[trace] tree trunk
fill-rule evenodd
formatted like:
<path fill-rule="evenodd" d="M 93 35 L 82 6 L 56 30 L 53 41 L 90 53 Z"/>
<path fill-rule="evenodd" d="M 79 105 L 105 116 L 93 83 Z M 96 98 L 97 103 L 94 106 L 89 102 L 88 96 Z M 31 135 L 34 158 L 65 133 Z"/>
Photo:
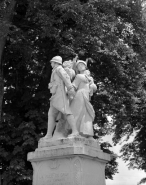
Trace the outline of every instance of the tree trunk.
<path fill-rule="evenodd" d="M 2 110 L 2 106 L 4 91 L 4 82 L 3 77 L 2 62 L 2 55 L 4 48 L 6 38 L 5 40 L 5 38 L 1 38 L 0 41 L 0 122 L 1 120 Z"/>
<path fill-rule="evenodd" d="M 0 37 L 0 121 L 1 123 L 2 113 L 2 106 L 3 102 L 4 90 L 4 86 L 3 71 L 2 57 L 6 41 L 6 39 L 8 32 L 5 34 L 4 32 Z M 9 4 L 10 5 L 8 5 L 2 9 L 2 7 L 0 7 L 2 11 L 2 13 L 0 23 L 3 24 L 5 23 L 5 28 L 7 28 L 10 24 L 12 20 L 14 9 L 16 2 L 15 0 L 11 0 Z M 4 0 L 3 3 L 5 2 Z M 2 6 L 2 3 L 1 4 Z"/>

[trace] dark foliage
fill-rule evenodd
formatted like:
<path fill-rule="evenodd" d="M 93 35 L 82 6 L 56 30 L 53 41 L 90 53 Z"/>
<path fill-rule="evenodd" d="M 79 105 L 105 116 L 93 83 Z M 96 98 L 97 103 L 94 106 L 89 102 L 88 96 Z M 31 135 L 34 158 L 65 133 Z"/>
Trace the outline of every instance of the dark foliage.
<path fill-rule="evenodd" d="M 37 146 L 37 141 L 46 133 L 47 121 L 47 112 L 49 108 L 49 102 L 50 94 L 48 88 L 48 83 L 50 79 L 51 71 L 49 60 L 56 55 L 61 55 L 64 60 L 71 59 L 78 53 L 80 59 L 93 58 L 88 62 L 88 66 L 91 71 L 97 85 L 98 89 L 92 100 L 96 114 L 96 118 L 94 123 L 95 133 L 94 139 L 97 139 L 110 133 L 114 132 L 114 144 L 118 143 L 123 136 L 127 136 L 127 140 L 133 132 L 136 135 L 133 143 L 125 146 L 122 150 L 125 161 L 130 161 L 130 166 L 146 170 L 145 159 L 145 101 L 146 97 L 145 86 L 145 55 L 146 51 L 145 44 L 145 28 L 141 13 L 142 13 L 141 1 L 137 0 L 121 0 L 117 1 L 109 0 L 90 1 L 68 0 L 17 0 L 13 15 L 12 24 L 8 26 L 8 31 L 0 29 L 0 33 L 8 32 L 3 57 L 4 90 L 2 122 L 0 126 L 0 161 L 3 177 L 7 184 L 27 185 L 31 184 L 32 172 L 31 164 L 26 159 L 27 153 L 34 150 Z M 112 179 L 117 170 L 117 164 L 114 158 L 106 167 L 106 178 Z M 101 146 L 105 152 L 111 153 L 109 144 L 104 142 Z M 108 117 L 113 118 L 110 122 Z M 2 2 L 11 2 L 6 0 Z"/>

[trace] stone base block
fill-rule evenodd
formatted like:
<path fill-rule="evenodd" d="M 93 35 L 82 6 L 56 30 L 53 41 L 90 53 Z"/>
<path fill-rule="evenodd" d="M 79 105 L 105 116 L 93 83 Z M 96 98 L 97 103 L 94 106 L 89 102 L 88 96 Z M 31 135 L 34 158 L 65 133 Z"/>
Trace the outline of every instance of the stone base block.
<path fill-rule="evenodd" d="M 105 153 L 101 150 L 99 145 L 96 140 L 77 137 L 78 138 L 70 138 L 53 141 L 43 141 L 39 143 L 39 147 L 35 151 L 28 154 L 28 160 L 32 163 L 33 169 L 33 185 L 105 185 L 105 165 L 107 161 L 111 160 L 111 156 Z"/>

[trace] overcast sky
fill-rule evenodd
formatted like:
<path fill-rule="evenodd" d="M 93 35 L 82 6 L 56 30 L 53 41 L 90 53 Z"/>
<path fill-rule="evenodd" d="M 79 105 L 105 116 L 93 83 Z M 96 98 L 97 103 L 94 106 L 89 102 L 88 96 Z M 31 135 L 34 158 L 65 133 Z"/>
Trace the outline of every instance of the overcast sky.
<path fill-rule="evenodd" d="M 119 173 L 115 175 L 114 174 L 114 179 L 112 180 L 106 180 L 106 185 L 137 185 L 137 184 L 142 178 L 146 177 L 146 173 L 140 170 L 129 170 L 126 163 L 121 159 L 119 157 L 117 160 L 119 164 L 118 169 Z M 119 151 L 121 147 L 121 145 L 117 145 L 115 148 L 115 146 L 111 149 L 117 154 L 119 154 Z M 106 136 L 104 139 L 104 141 L 110 141 L 111 145 L 112 143 L 112 139 L 111 141 L 112 136 Z M 146 185 L 146 183 L 144 184 L 142 185 Z"/>

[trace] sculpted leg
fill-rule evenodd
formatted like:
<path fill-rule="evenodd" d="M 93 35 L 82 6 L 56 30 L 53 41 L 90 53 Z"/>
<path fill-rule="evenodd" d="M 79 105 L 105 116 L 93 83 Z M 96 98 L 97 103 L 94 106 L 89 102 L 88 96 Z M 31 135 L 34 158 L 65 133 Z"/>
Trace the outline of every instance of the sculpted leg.
<path fill-rule="evenodd" d="M 66 128 L 66 123 L 68 125 L 66 122 L 66 116 L 64 115 L 60 112 L 57 117 L 57 121 L 58 121 L 56 125 L 56 128 L 53 135 L 53 139 L 59 139 L 67 137 L 67 134 L 68 136 L 65 126 Z"/>
<path fill-rule="evenodd" d="M 48 114 L 48 127 L 46 137 L 45 135 L 44 139 L 48 139 L 52 138 L 52 134 L 56 124 L 56 118 L 58 114 L 58 110 L 53 107 L 50 107 Z"/>
<path fill-rule="evenodd" d="M 67 115 L 67 120 L 72 130 L 72 134 L 68 135 L 70 136 L 68 137 L 75 136 L 79 135 L 79 133 L 76 126 L 75 120 L 73 115 Z"/>

